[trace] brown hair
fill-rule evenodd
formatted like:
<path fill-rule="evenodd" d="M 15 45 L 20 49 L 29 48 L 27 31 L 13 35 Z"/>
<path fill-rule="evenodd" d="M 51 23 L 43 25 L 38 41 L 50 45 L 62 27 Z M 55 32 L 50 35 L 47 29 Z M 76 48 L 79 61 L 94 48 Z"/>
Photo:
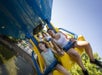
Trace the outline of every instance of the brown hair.
<path fill-rule="evenodd" d="M 49 48 L 48 44 L 46 42 L 42 41 L 38 42 L 38 45 L 41 43 L 46 45 L 44 46 L 47 48 Z M 39 47 L 39 45 L 38 47 L 40 51 L 41 53 L 42 51 Z"/>
<path fill-rule="evenodd" d="M 48 28 L 47 33 L 49 30 L 53 30 L 56 34 L 56 31 L 54 29 Z"/>
<path fill-rule="evenodd" d="M 53 30 L 54 29 L 48 28 L 47 33 L 49 30 Z"/>

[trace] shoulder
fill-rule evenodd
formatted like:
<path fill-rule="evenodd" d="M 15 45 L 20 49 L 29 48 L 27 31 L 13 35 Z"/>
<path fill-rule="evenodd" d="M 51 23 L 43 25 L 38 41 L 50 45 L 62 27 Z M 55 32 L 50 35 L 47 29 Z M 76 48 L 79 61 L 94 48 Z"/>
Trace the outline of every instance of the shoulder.
<path fill-rule="evenodd" d="M 59 31 L 59 34 L 67 37 L 66 34 L 61 31 Z"/>
<path fill-rule="evenodd" d="M 49 51 L 53 50 L 51 49 L 53 48 L 48 48 Z"/>
<path fill-rule="evenodd" d="M 62 33 L 60 31 L 56 33 L 56 36 L 60 36 Z"/>
<path fill-rule="evenodd" d="M 61 35 L 64 33 L 60 31 L 55 34 Z"/>
<path fill-rule="evenodd" d="M 60 34 L 65 34 L 61 31 L 57 32 Z"/>

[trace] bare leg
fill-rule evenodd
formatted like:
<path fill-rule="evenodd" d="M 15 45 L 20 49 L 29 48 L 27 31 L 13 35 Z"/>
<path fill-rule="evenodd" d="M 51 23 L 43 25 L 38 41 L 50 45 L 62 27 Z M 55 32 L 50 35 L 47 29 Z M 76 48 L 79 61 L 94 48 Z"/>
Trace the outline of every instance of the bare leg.
<path fill-rule="evenodd" d="M 83 70 L 85 71 L 86 70 L 82 62 L 82 60 L 79 54 L 78 55 L 78 51 L 77 53 L 72 47 L 71 49 L 66 52 L 77 62 L 77 63 L 82 69 Z"/>
<path fill-rule="evenodd" d="M 81 48 L 85 48 L 85 50 L 89 57 L 91 61 L 94 61 L 94 58 L 91 46 L 90 45 L 87 41 L 76 41 L 75 46 L 76 47 Z"/>
<path fill-rule="evenodd" d="M 48 75 L 53 75 L 51 71 Z"/>
<path fill-rule="evenodd" d="M 61 72 L 65 75 L 71 75 L 62 65 L 58 64 L 56 66 L 56 70 L 60 71 Z"/>

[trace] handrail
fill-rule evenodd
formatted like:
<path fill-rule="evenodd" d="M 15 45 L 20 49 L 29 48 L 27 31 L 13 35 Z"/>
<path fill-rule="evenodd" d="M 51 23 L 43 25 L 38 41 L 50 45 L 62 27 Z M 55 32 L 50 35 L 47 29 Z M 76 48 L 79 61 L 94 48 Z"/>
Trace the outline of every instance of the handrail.
<path fill-rule="evenodd" d="M 36 67 L 37 75 L 43 75 L 40 71 L 39 67 L 34 57 L 34 51 L 32 51 L 32 58 L 34 65 L 35 69 Z"/>
<path fill-rule="evenodd" d="M 78 37 L 78 35 L 65 29 L 63 28 L 57 28 L 59 29 L 71 34 L 75 36 L 74 37 L 76 40 Z"/>
<path fill-rule="evenodd" d="M 34 57 L 34 51 L 32 51 L 32 59 L 34 63 L 34 65 L 36 69 L 38 75 L 48 75 L 48 73 L 52 71 L 57 64 L 58 62 L 59 61 L 55 60 L 50 64 L 52 65 L 49 65 L 46 69 L 43 74 L 42 74 L 36 61 Z"/>
<path fill-rule="evenodd" d="M 54 67 L 57 65 L 58 61 L 56 60 L 54 60 L 46 69 L 44 72 L 44 75 L 48 75 L 48 73 L 52 71 L 53 69 L 54 71 Z"/>

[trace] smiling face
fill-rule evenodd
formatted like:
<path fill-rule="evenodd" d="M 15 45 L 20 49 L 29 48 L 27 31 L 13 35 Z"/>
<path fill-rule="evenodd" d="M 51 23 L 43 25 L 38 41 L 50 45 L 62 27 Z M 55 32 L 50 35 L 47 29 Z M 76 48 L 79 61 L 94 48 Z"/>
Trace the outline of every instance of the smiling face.
<path fill-rule="evenodd" d="M 55 35 L 55 34 L 54 30 L 48 30 L 49 36 L 50 34 L 53 38 Z"/>
<path fill-rule="evenodd" d="M 39 43 L 38 46 L 40 49 L 41 50 L 45 50 L 46 48 L 45 44 L 43 43 Z"/>

